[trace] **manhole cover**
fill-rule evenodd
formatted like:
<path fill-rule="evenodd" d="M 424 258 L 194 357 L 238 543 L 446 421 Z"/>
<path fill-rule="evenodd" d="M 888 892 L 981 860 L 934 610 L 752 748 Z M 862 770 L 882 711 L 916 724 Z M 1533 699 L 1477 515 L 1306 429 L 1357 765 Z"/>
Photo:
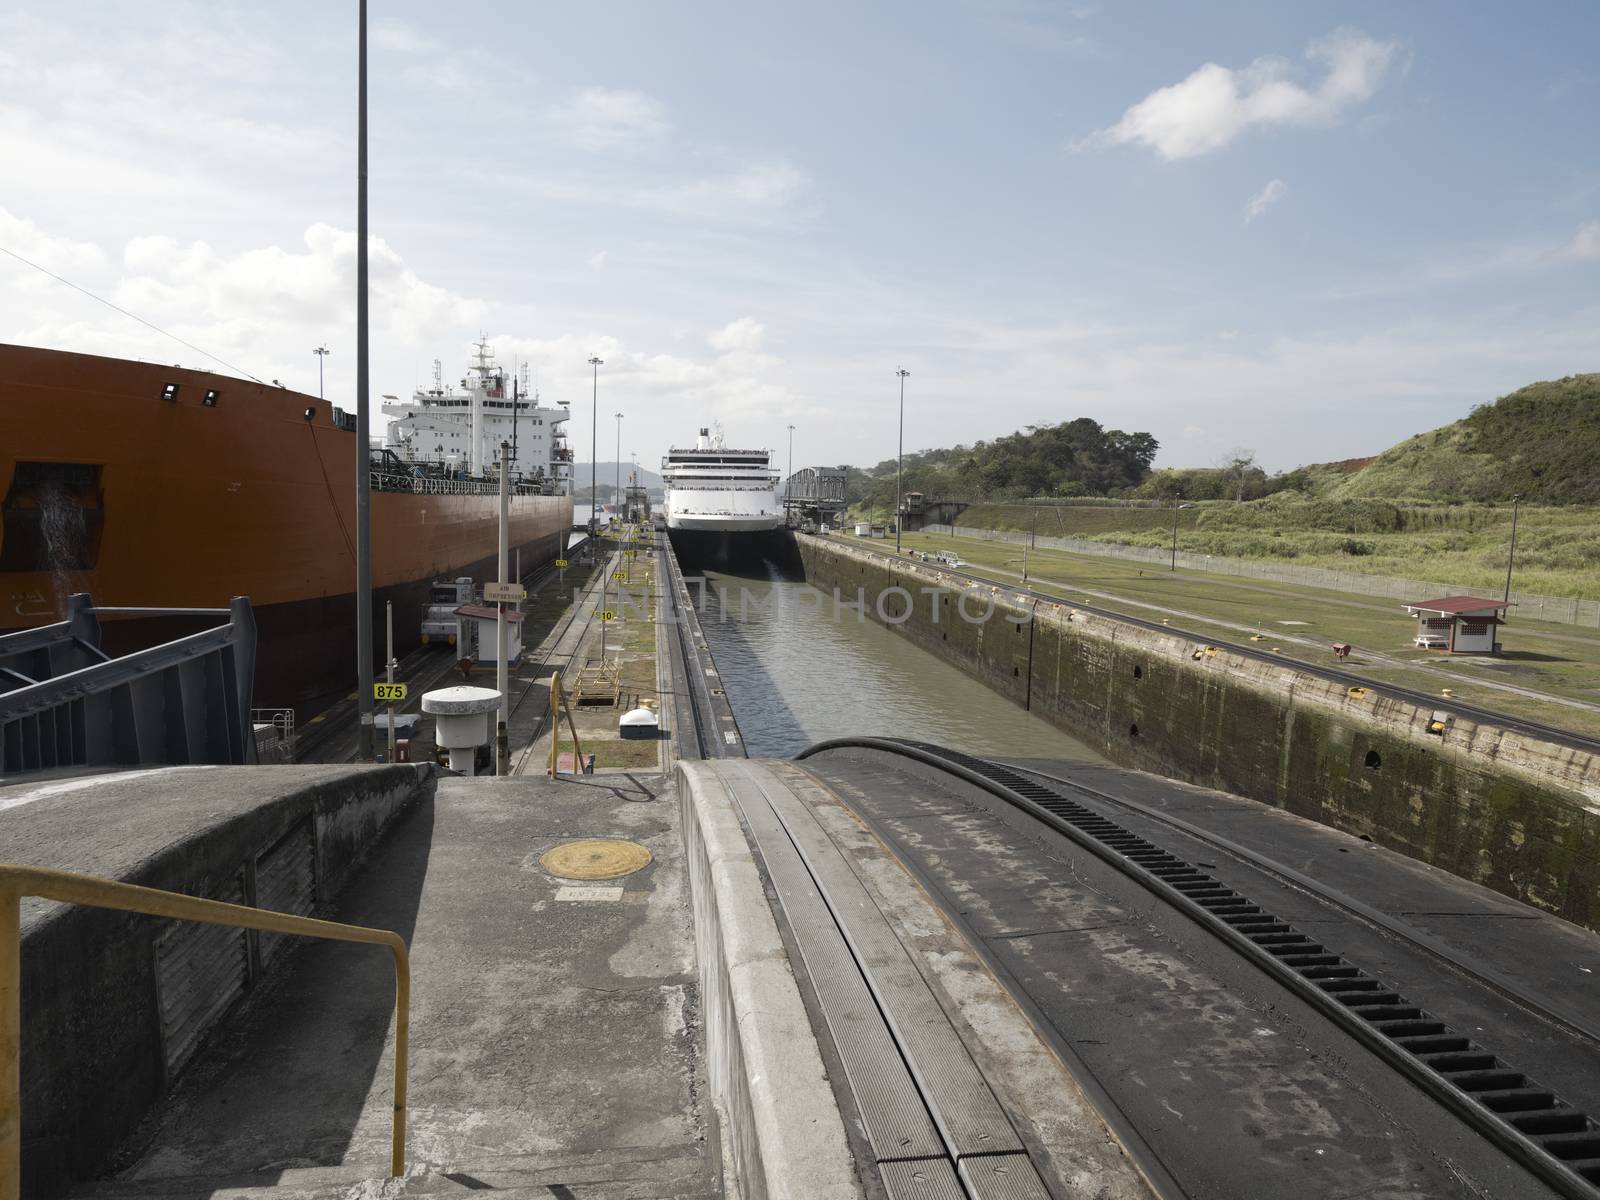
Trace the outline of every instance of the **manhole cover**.
<path fill-rule="evenodd" d="M 550 874 L 563 878 L 582 880 L 613 879 L 636 872 L 649 864 L 652 857 L 648 849 L 637 843 L 619 839 L 585 839 L 559 845 L 546 852 L 540 859 L 541 866 Z"/>

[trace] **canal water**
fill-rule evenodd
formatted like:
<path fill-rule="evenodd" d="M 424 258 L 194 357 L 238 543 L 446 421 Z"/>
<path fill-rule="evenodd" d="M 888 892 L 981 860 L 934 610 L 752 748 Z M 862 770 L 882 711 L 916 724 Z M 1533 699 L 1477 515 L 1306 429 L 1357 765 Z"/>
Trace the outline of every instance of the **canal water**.
<path fill-rule="evenodd" d="M 846 736 L 897 736 L 936 743 L 984 757 L 1046 757 L 1082 761 L 1104 761 L 1087 746 L 1008 701 L 899 634 L 846 607 L 835 615 L 833 598 L 770 563 L 736 576 L 705 568 L 706 588 L 693 587 L 701 622 L 750 756 L 788 757 L 816 742 Z"/>

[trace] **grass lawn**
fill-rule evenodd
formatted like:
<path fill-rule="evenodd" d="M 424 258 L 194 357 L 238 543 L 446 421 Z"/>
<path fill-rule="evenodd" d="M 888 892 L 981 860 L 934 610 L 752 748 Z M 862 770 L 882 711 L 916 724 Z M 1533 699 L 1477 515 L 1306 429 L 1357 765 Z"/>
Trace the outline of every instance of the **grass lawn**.
<path fill-rule="evenodd" d="M 1367 574 L 1448 581 L 1464 590 L 1503 589 L 1510 541 L 1512 514 L 1510 505 L 1399 506 L 1383 501 L 1280 502 L 1272 499 L 1241 504 L 1209 501 L 1177 511 L 1181 551 Z M 1514 590 L 1565 597 L 1600 598 L 1600 511 L 1588 506 L 1521 507 L 1519 517 Z M 1171 542 L 1173 511 L 1113 506 L 1036 506 L 983 503 L 965 511 L 958 520 L 966 527 L 1024 531 L 1165 549 Z"/>
<path fill-rule="evenodd" d="M 1168 619 L 1174 628 L 1235 643 L 1259 635 L 1261 648 L 1281 651 L 1288 659 L 1332 665 L 1331 642 L 1350 642 L 1355 652 L 1339 665 L 1375 679 L 1442 696 L 1445 687 L 1460 701 L 1588 734 L 1600 736 L 1600 632 L 1511 617 L 1501 636 L 1507 650 L 1500 656 L 1452 656 L 1412 649 L 1415 624 L 1399 603 L 1289 585 L 1187 571 L 1173 573 L 1146 565 L 1039 549 L 1029 554 L 1030 585 L 1041 591 L 1150 620 Z M 997 580 L 1008 581 L 1022 572 L 1022 546 L 920 533 L 903 537 L 907 550 L 953 550 L 980 575 L 988 569 Z M 1495 683 L 1528 690 L 1532 696 L 1484 685 Z M 1593 707 L 1573 707 L 1553 698 L 1571 699 Z"/>

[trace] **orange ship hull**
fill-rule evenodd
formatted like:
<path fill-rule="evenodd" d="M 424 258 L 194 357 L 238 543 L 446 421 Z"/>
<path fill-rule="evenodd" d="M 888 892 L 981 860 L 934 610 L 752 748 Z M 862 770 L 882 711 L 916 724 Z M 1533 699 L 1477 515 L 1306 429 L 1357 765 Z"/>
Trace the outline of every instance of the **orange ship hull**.
<path fill-rule="evenodd" d="M 260 640 L 256 692 L 258 705 L 303 707 L 354 682 L 356 436 L 335 424 L 331 404 L 296 392 L 196 370 L 0 344 L 0 631 L 57 621 L 69 593 L 85 591 L 107 606 L 224 607 L 231 596 L 248 595 L 256 612 Z M 393 601 L 397 652 L 416 644 L 431 581 L 460 575 L 491 577 L 497 552 L 498 498 L 493 495 L 430 495 L 376 491 L 371 496 L 376 662 L 381 663 L 384 602 Z M 511 546 L 520 549 L 524 573 L 561 554 L 573 517 L 568 496 L 514 496 L 511 502 Z M 105 621 L 108 642 L 141 643 L 194 628 L 165 621 Z"/>

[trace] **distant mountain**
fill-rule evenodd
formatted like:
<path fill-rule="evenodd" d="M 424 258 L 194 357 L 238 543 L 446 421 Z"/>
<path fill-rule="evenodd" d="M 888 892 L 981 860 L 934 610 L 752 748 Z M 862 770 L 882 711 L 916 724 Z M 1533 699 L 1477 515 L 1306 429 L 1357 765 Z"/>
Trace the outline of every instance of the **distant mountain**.
<path fill-rule="evenodd" d="M 1302 468 L 1315 481 L 1312 490 L 1328 498 L 1372 498 L 1506 502 L 1515 494 L 1534 504 L 1600 504 L 1600 374 L 1586 374 L 1531 384 L 1491 403 L 1481 405 L 1459 421 L 1405 440 L 1367 462 L 1361 460 Z"/>
<path fill-rule="evenodd" d="M 596 486 L 603 488 L 616 485 L 618 465 L 615 461 L 596 463 Z M 648 488 L 657 489 L 662 488 L 662 480 L 659 474 L 640 465 L 637 470 L 640 483 Z M 574 469 L 575 486 L 587 490 L 590 482 L 591 466 L 587 463 L 577 463 Z M 623 487 L 627 486 L 630 473 L 636 469 L 631 462 L 621 464 L 621 478 Z"/>

